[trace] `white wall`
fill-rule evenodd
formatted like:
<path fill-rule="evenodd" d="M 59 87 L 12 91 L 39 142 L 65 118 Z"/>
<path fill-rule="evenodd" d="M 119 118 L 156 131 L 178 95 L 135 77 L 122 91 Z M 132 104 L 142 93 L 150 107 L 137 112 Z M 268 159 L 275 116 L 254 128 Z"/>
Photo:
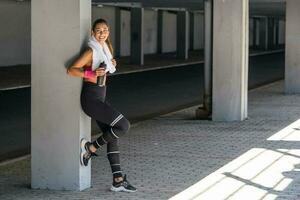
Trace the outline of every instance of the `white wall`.
<path fill-rule="evenodd" d="M 162 47 L 162 51 L 165 52 L 174 52 L 176 51 L 177 39 L 177 18 L 176 14 L 165 12 L 163 12 L 163 30 L 162 43 L 163 43 Z"/>
<path fill-rule="evenodd" d="M 151 54 L 156 53 L 157 49 L 157 12 L 152 10 L 146 10 L 145 8 L 144 15 L 144 35 L 143 40 L 144 54 Z"/>
<path fill-rule="evenodd" d="M 144 54 L 153 54 L 157 52 L 157 12 L 149 9 L 145 9 L 144 14 L 144 40 L 143 38 L 144 46 Z M 163 12 L 163 52 L 175 52 L 177 39 L 176 40 L 177 32 L 176 34 L 177 23 L 176 14 L 167 12 Z M 130 15 L 130 11 L 125 10 L 121 10 L 121 48 L 120 52 L 121 56 L 130 56 L 130 22 L 131 18 Z M 98 18 L 102 18 L 106 19 L 109 23 L 111 32 L 110 31 L 112 42 L 115 47 L 115 8 L 107 6 L 99 7 L 93 6 L 92 13 L 92 17 L 93 21 Z M 194 49 L 204 49 L 204 18 L 203 14 L 199 13 L 195 13 L 194 30 Z"/>
<path fill-rule="evenodd" d="M 0 22 L 1 26 L 0 37 L 0 66 L 6 66 L 22 64 L 30 64 L 31 60 L 31 18 L 30 1 L 21 2 L 17 2 L 12 0 L 0 0 Z"/>

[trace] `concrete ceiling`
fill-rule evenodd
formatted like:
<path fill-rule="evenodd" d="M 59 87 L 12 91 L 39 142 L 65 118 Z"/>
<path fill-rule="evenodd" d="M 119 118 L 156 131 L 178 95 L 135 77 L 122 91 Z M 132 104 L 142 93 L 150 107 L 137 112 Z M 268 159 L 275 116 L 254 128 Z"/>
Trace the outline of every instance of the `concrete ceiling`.
<path fill-rule="evenodd" d="M 190 10 L 203 10 L 203 0 L 146 0 L 92 0 L 94 4 L 112 5 L 116 6 L 127 7 L 135 7 L 154 8 L 158 8 L 167 9 L 165 8 L 175 9 L 182 8 Z M 272 16 L 285 17 L 285 0 L 249 0 L 250 4 L 250 15 L 267 16 Z"/>

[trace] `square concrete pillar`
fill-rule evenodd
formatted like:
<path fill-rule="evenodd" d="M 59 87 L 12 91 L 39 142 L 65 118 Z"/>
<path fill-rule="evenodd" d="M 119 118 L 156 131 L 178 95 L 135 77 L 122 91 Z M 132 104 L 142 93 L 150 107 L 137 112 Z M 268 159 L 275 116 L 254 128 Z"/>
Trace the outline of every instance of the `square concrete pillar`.
<path fill-rule="evenodd" d="M 80 103 L 80 93 L 83 79 L 72 77 L 66 74 L 66 68 L 77 55 L 90 34 L 91 20 L 91 0 L 31 0 L 31 8 L 32 55 L 31 76 L 31 178 L 31 187 L 41 189 L 66 190 L 82 190 L 91 186 L 91 166 L 82 167 L 80 163 L 80 142 L 81 138 L 90 139 L 90 118 L 83 113 Z"/>
<path fill-rule="evenodd" d="M 255 43 L 254 45 L 255 49 L 259 48 L 259 41 L 260 43 L 259 39 L 260 35 L 259 25 L 260 21 L 259 23 L 259 18 L 255 18 L 254 27 L 255 32 L 254 33 L 254 39 L 255 37 L 254 41 Z"/>
<path fill-rule="evenodd" d="M 275 29 L 275 21 L 274 17 L 269 17 L 268 20 L 268 49 L 274 49 L 275 44 L 274 46 L 275 33 L 274 31 Z"/>
<path fill-rule="evenodd" d="M 255 30 L 254 26 L 255 22 L 254 24 L 254 18 L 250 17 L 249 20 L 249 48 L 253 48 L 255 41 L 254 43 L 255 38 L 254 33 L 255 32 L 254 28 Z"/>
<path fill-rule="evenodd" d="M 269 30 L 268 26 L 269 22 L 268 17 L 261 17 L 259 21 L 259 43 L 260 49 L 265 50 L 269 49 L 268 48 L 269 36 Z"/>
<path fill-rule="evenodd" d="M 160 54 L 162 53 L 162 48 L 163 40 L 162 42 L 163 34 L 163 12 L 165 11 L 161 10 L 158 10 L 157 13 L 157 53 Z"/>
<path fill-rule="evenodd" d="M 115 53 L 115 57 L 119 58 L 121 55 L 121 28 L 122 30 L 121 25 L 121 8 L 119 7 L 115 7 L 115 47 L 114 51 Z"/>
<path fill-rule="evenodd" d="M 274 44 L 275 48 L 278 48 L 279 44 L 279 20 L 277 17 L 274 22 L 274 36 L 275 34 L 274 39 Z"/>
<path fill-rule="evenodd" d="M 295 93 L 300 94 L 300 78 L 299 80 L 300 74 L 300 23 L 299 25 L 300 17 L 300 0 L 287 0 L 286 3 L 286 43 L 285 74 L 285 89 L 286 93 Z"/>
<path fill-rule="evenodd" d="M 190 12 L 189 17 L 189 50 L 194 50 L 194 40 L 195 24 L 195 14 L 192 12 Z"/>
<path fill-rule="evenodd" d="M 230 0 L 224 1 L 214 0 L 213 22 L 213 96 L 213 106 L 212 119 L 215 121 L 239 121 L 244 120 L 247 116 L 247 104 L 248 82 L 248 36 L 249 38 L 248 23 L 249 18 L 248 13 L 248 0 L 240 1 Z"/>
<path fill-rule="evenodd" d="M 252 41 L 252 48 L 255 49 L 257 48 L 257 42 L 258 36 L 257 38 L 258 27 L 257 18 L 253 17 L 255 18 L 251 18 L 253 19 L 253 23 L 252 38 L 253 36 Z"/>
<path fill-rule="evenodd" d="M 143 28 L 144 8 L 131 8 L 131 56 L 130 54 L 131 59 L 131 63 L 134 64 L 144 65 L 144 58 L 143 39 Z"/>
<path fill-rule="evenodd" d="M 255 17 L 251 18 L 253 19 L 253 23 L 252 26 L 253 24 L 252 28 L 253 26 L 252 33 L 252 47 L 253 49 L 257 49 L 259 44 L 259 18 Z"/>
<path fill-rule="evenodd" d="M 188 12 L 186 11 L 178 11 L 177 14 L 177 57 L 180 59 L 188 59 L 188 20 Z"/>

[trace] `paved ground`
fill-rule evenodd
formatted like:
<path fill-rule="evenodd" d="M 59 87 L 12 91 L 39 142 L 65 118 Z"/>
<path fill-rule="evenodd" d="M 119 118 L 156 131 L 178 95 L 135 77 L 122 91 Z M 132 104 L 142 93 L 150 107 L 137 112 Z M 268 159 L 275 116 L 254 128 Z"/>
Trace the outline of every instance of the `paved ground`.
<path fill-rule="evenodd" d="M 93 160 L 92 167 L 92 181 L 93 187 L 82 192 L 35 190 L 30 190 L 30 158 L 0 166 L 0 199 L 110 199 L 157 199 L 161 200 L 170 198 L 183 200 L 188 199 L 200 199 L 209 200 L 226 199 L 253 200 L 260 199 L 293 200 L 300 199 L 300 176 L 299 172 L 300 164 L 300 95 L 284 95 L 283 90 L 283 82 L 277 82 L 249 92 L 249 119 L 242 122 L 223 122 L 201 121 L 193 119 L 195 107 L 187 109 L 138 123 L 133 127 L 128 135 L 120 140 L 123 169 L 128 175 L 130 181 L 140 190 L 133 194 L 125 194 L 113 193 L 108 191 L 111 181 L 111 177 L 108 162 L 105 157 L 105 152 L 101 152 L 99 157 Z"/>

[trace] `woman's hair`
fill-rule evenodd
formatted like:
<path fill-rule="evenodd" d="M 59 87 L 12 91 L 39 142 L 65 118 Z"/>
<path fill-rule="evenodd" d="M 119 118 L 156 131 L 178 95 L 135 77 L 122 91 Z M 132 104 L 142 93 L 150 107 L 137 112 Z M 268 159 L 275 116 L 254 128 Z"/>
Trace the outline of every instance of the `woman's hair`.
<path fill-rule="evenodd" d="M 95 31 L 96 25 L 102 23 L 103 23 L 107 26 L 109 27 L 109 26 L 106 20 L 105 20 L 101 18 L 96 20 L 95 20 L 92 27 L 92 30 Z M 109 36 L 106 41 L 106 42 L 111 53 L 113 56 L 113 49 L 112 44 Z"/>

